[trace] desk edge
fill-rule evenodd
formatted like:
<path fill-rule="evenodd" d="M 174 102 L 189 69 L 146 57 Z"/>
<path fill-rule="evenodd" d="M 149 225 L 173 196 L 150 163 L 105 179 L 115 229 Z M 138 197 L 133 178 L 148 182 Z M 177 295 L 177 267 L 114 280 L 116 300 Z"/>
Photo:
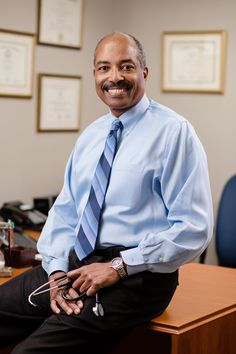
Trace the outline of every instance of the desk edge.
<path fill-rule="evenodd" d="M 221 317 L 223 317 L 231 313 L 236 312 L 236 305 L 231 305 L 225 309 L 217 312 L 212 315 L 206 316 L 199 320 L 195 320 L 183 325 L 177 327 L 172 325 L 164 324 L 159 324 L 158 322 L 158 318 L 150 321 L 147 326 L 150 330 L 156 331 L 178 335 L 185 332 L 197 327 L 201 326 L 205 324 L 215 320 Z M 157 321 L 157 323 L 154 322 Z"/>

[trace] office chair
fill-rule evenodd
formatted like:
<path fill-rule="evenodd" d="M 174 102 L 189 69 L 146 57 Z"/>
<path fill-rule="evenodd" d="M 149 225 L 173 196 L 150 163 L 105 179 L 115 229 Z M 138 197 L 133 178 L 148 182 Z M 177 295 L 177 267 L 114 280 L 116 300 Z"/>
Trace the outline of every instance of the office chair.
<path fill-rule="evenodd" d="M 236 268 L 236 175 L 233 175 L 227 182 L 224 187 L 221 197 L 219 205 L 217 218 L 216 223 L 216 251 L 219 265 L 223 266 Z"/>

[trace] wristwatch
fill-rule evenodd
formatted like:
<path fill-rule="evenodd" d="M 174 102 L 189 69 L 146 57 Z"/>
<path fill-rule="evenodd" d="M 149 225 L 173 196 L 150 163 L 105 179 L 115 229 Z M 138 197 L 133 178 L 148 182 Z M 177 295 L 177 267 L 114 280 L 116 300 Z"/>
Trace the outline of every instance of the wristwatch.
<path fill-rule="evenodd" d="M 121 257 L 117 257 L 111 260 L 111 267 L 118 272 L 118 273 L 121 278 L 124 278 L 128 275 L 127 274 L 123 261 Z"/>

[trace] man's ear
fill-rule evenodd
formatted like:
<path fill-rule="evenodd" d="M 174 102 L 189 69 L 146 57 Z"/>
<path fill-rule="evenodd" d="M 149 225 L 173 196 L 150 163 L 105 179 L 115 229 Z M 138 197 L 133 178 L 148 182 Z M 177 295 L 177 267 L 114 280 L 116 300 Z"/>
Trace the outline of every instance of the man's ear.
<path fill-rule="evenodd" d="M 93 69 L 93 75 L 95 78 L 95 69 Z"/>
<path fill-rule="evenodd" d="M 146 66 L 143 70 L 144 79 L 147 79 L 148 73 L 148 69 Z"/>

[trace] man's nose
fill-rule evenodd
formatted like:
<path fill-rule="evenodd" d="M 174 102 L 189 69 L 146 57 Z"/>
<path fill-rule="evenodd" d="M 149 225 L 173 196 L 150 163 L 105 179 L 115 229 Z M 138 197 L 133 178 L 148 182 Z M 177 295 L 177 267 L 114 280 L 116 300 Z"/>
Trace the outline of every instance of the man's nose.
<path fill-rule="evenodd" d="M 121 80 L 124 80 L 124 78 L 121 71 L 117 68 L 112 68 L 110 71 L 110 81 L 115 82 L 117 82 Z"/>

